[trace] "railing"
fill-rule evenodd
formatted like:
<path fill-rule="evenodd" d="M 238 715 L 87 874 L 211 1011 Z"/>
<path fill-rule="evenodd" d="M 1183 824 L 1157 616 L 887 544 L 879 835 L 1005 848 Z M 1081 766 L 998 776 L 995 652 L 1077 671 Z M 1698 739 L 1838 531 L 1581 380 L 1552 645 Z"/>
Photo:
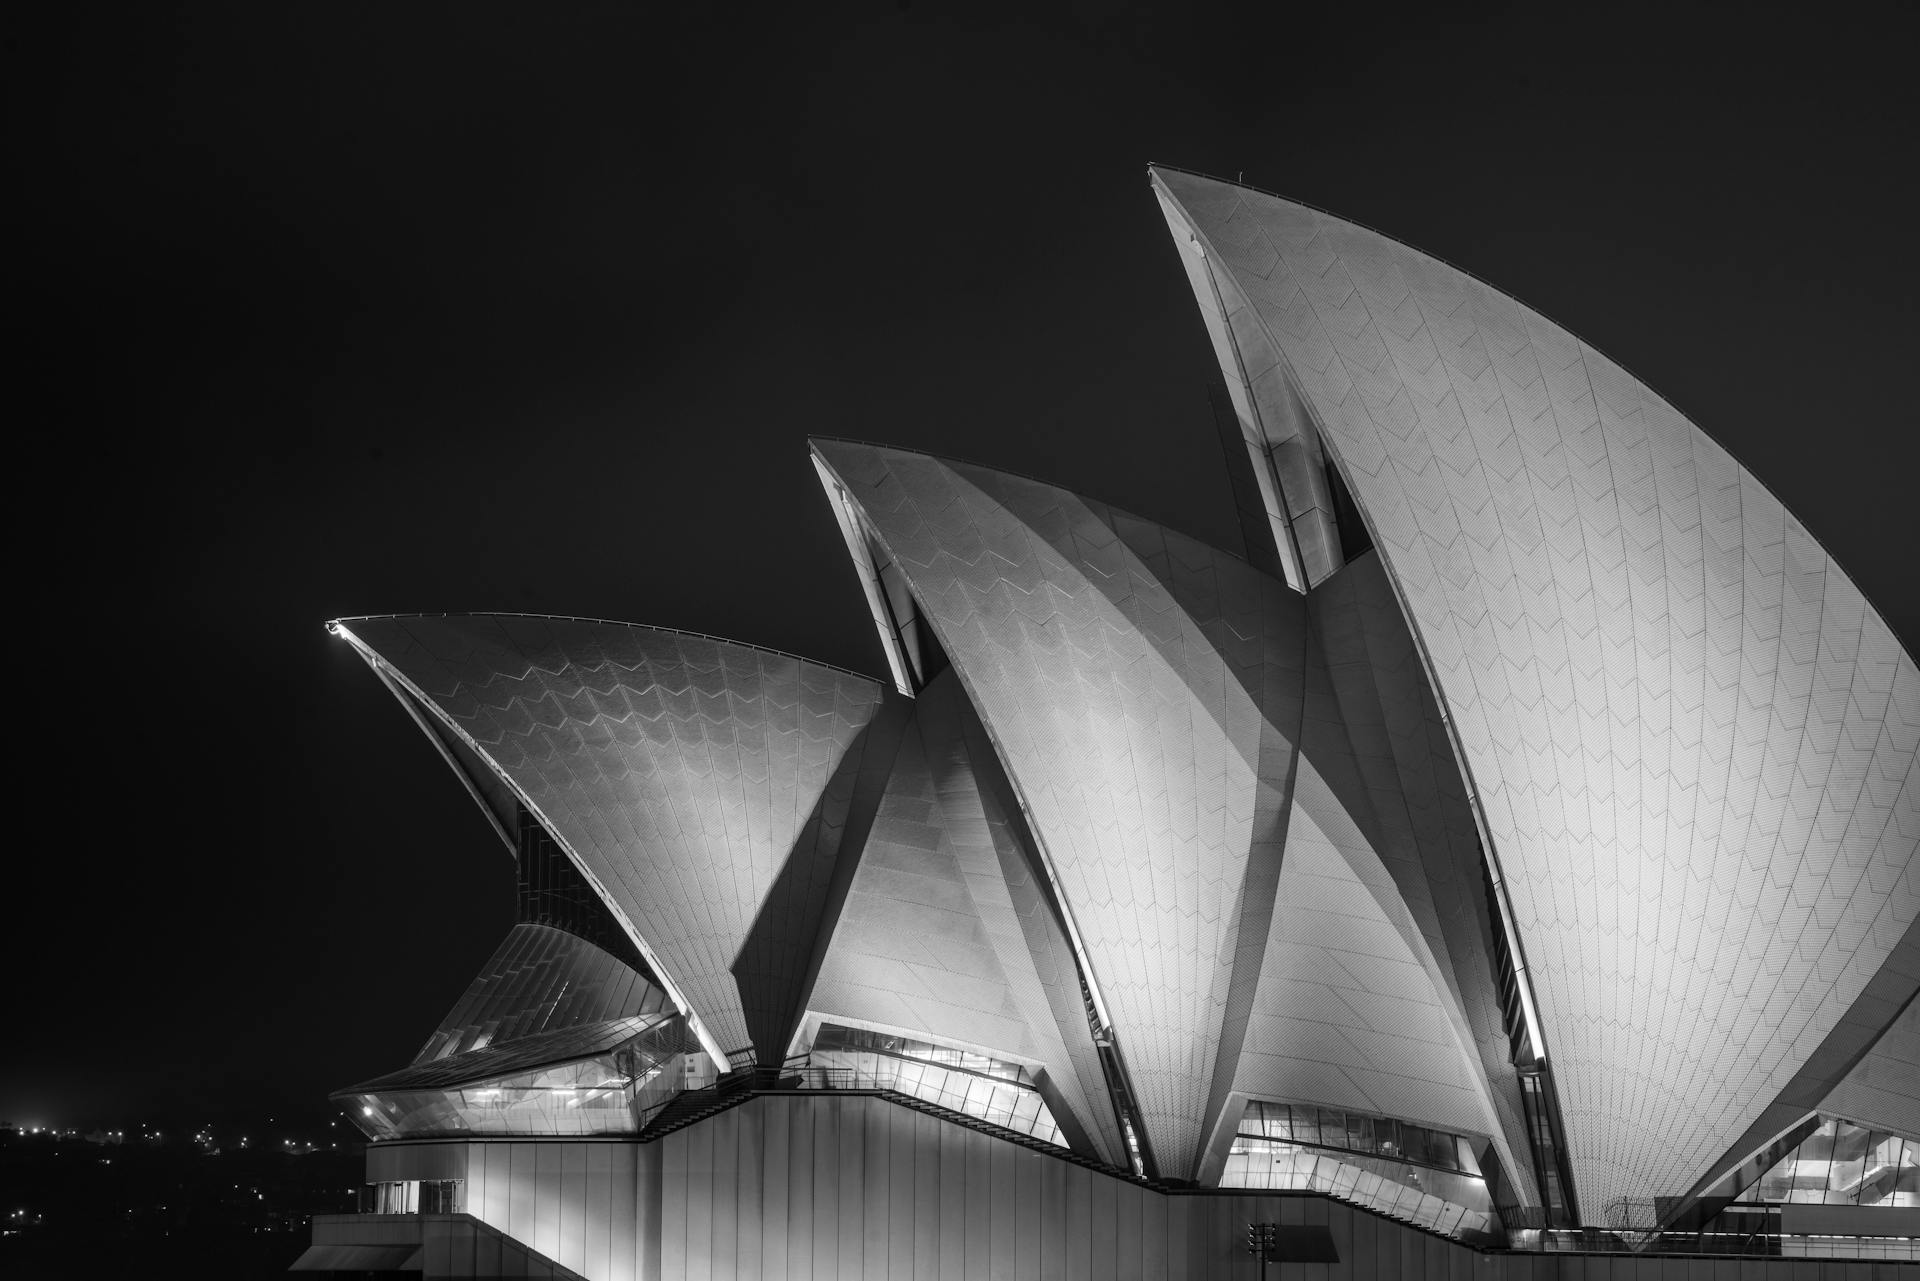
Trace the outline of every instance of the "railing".
<path fill-rule="evenodd" d="M 643 1129 L 648 1121 L 682 1092 L 685 1055 L 675 1054 L 654 1066 L 636 1080 L 631 1089 L 631 1104 L 636 1130 Z"/>
<path fill-rule="evenodd" d="M 1645 1233 L 1598 1227 L 1568 1229 L 1530 1229 L 1512 1233 L 1514 1249 L 1555 1253 L 1608 1254 L 1675 1254 L 1746 1257 L 1779 1255 L 1779 1235 L 1760 1230 L 1737 1229 L 1716 1231 L 1702 1230 L 1667 1233 Z"/>
<path fill-rule="evenodd" d="M 1757 1205 L 1730 1215 L 1722 1214 L 1701 1228 L 1642 1230 L 1621 1227 L 1527 1230 L 1512 1232 L 1514 1249 L 1556 1253 L 1776 1257 L 1920 1261 L 1920 1238 L 1792 1234 L 1784 1233 L 1778 1207 Z"/>
<path fill-rule="evenodd" d="M 1468 1186 L 1470 1177 L 1433 1170 L 1423 1172 L 1441 1193 L 1408 1182 L 1409 1166 L 1362 1155 L 1313 1150 L 1297 1146 L 1263 1147 L 1237 1150 L 1230 1155 L 1220 1185 L 1223 1190 L 1275 1190 L 1313 1192 L 1364 1207 L 1401 1222 L 1474 1245 L 1504 1244 L 1501 1222 L 1492 1209 L 1461 1204 L 1443 1193 L 1455 1186 Z M 1486 1198 L 1484 1187 L 1473 1187 L 1481 1199 Z"/>
<path fill-rule="evenodd" d="M 1036 1091 L 1023 1089 L 1004 1081 L 911 1061 L 872 1067 L 817 1066 L 802 1057 L 780 1068 L 743 1067 L 727 1073 L 710 1086 L 654 1100 L 639 1111 L 642 1131 L 666 1124 L 677 1128 L 756 1092 L 841 1091 L 894 1094 L 934 1105 L 956 1115 L 968 1117 L 1025 1140 L 1063 1148 L 1057 1128 Z"/>
<path fill-rule="evenodd" d="M 780 1069 L 754 1068 L 729 1073 L 708 1087 L 684 1091 L 667 1103 L 657 1105 L 642 1120 L 640 1142 L 652 1142 L 673 1131 L 765 1093 L 841 1092 L 885 1097 L 891 1102 L 1134 1184 L 1164 1191 L 1165 1187 L 1127 1170 L 1075 1152 L 1072 1149 L 908 1093 L 887 1083 L 895 1074 L 810 1066 L 805 1056 L 799 1056 Z"/>
<path fill-rule="evenodd" d="M 1547 1252 L 1751 1257 L 1755 1256 L 1920 1261 L 1920 1237 L 1789 1233 L 1785 1227 L 1782 1204 L 1706 1200 L 1690 1203 L 1679 1198 L 1629 1198 L 1610 1203 L 1606 1209 L 1607 1225 L 1576 1228 L 1549 1228 L 1538 1212 L 1505 1213 L 1515 1248 Z"/>
<path fill-rule="evenodd" d="M 1037 1088 L 999 1076 L 987 1076 L 956 1067 L 906 1058 L 894 1059 L 882 1054 L 816 1050 L 811 1063 L 794 1068 L 785 1075 L 797 1090 L 875 1090 L 899 1092 L 1020 1134 L 1065 1147 L 1060 1131 Z"/>
<path fill-rule="evenodd" d="M 672 1091 L 636 1107 L 638 1129 L 643 1138 L 658 1137 L 649 1132 L 678 1116 L 696 1119 L 724 1104 L 743 1100 L 759 1089 L 772 1087 L 764 1069 L 745 1069 L 723 1075 L 711 1084 L 703 1087 Z"/>
<path fill-rule="evenodd" d="M 1878 1237 L 1811 1235 L 1784 1235 L 1779 1238 L 1780 1254 L 1788 1257 L 1811 1258 L 1836 1258 L 1920 1262 L 1920 1237 Z"/>

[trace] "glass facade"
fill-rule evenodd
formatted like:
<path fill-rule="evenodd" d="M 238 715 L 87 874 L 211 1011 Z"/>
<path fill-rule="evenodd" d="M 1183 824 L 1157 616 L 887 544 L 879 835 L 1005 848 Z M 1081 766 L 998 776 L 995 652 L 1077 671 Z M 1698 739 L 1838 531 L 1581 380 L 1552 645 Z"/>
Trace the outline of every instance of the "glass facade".
<path fill-rule="evenodd" d="M 1572 1194 L 1573 1185 L 1565 1159 L 1565 1149 L 1550 1073 L 1538 1060 L 1518 1071 L 1528 1137 L 1532 1148 L 1536 1175 L 1548 1226 L 1564 1228 L 1575 1226 L 1579 1220 Z"/>
<path fill-rule="evenodd" d="M 1389 1118 L 1297 1104 L 1251 1101 L 1246 1108 L 1219 1186 L 1325 1192 L 1463 1239 L 1498 1233 L 1501 1225 L 1471 1146 L 1466 1138 Z"/>
<path fill-rule="evenodd" d="M 1535 1212 L 1513 1204 L 1511 1183 L 1496 1169 L 1514 1228 L 1524 1219 L 1533 1227 L 1574 1228 L 1580 1221 L 1565 1153 L 1564 1136 L 1551 1072 L 1535 1047 L 1525 1011 L 1525 997 L 1507 935 L 1506 918 L 1490 861 L 1481 847 L 1480 868 L 1493 949 L 1494 968 L 1503 1018 L 1509 1041 L 1509 1059 L 1518 1072 L 1533 1171 L 1543 1205 Z"/>
<path fill-rule="evenodd" d="M 801 1082 L 804 1088 L 853 1088 L 894 1090 L 1059 1146 L 1067 1146 L 1040 1092 L 1038 1079 L 1030 1068 L 974 1053 L 883 1033 L 826 1024 L 818 1032 Z"/>
<path fill-rule="evenodd" d="M 688 1037 L 683 1020 L 676 1016 L 648 1025 L 645 1020 L 629 1020 L 526 1039 L 506 1047 L 470 1052 L 372 1082 L 342 1097 L 354 1121 L 373 1140 L 457 1134 L 571 1136 L 637 1133 L 648 1118 L 684 1087 Z"/>
<path fill-rule="evenodd" d="M 413 1060 L 412 1067 L 571 1028 L 606 1024 L 622 1018 L 667 1017 L 676 1010 L 664 991 L 604 949 L 560 928 L 522 921 L 513 928 Z"/>
<path fill-rule="evenodd" d="M 1298 1104 L 1276 1103 L 1255 1100 L 1248 1103 L 1237 1132 L 1243 1137 L 1271 1139 L 1377 1157 L 1480 1177 L 1481 1169 L 1466 1138 L 1388 1118 Z"/>
<path fill-rule="evenodd" d="M 390 1181 L 364 1185 L 361 1200 L 363 1213 L 384 1214 L 443 1214 L 462 1213 L 465 1209 L 464 1180 L 430 1180 L 426 1181 Z"/>
<path fill-rule="evenodd" d="M 1834 1118 L 1822 1118 L 1820 1125 L 1795 1148 L 1758 1178 L 1737 1200 L 1746 1202 L 1905 1207 L 1920 1207 L 1920 1142 Z"/>
<path fill-rule="evenodd" d="M 1787 1235 L 1780 1238 L 1780 1252 L 1782 1256 L 1808 1259 L 1837 1258 L 1920 1262 L 1920 1238 L 1906 1237 L 1884 1237 Z"/>

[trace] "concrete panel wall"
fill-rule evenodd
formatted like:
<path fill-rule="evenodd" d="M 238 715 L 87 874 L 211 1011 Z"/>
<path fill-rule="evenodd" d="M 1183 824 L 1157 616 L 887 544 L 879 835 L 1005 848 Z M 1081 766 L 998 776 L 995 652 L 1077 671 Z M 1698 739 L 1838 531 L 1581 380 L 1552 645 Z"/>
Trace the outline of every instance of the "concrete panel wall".
<path fill-rule="evenodd" d="M 1249 1220 L 1328 1227 L 1342 1262 L 1269 1268 L 1268 1276 L 1315 1281 L 1435 1278 L 1450 1281 L 1530 1281 L 1534 1277 L 1589 1281 L 1716 1281 L 1739 1277 L 1796 1278 L 1813 1261 L 1670 1259 L 1605 1256 L 1484 1254 L 1324 1198 L 1307 1195 L 1168 1195 L 1013 1145 L 873 1096 L 765 1096 L 659 1141 L 662 1277 L 695 1281 L 836 1281 L 840 1278 L 925 1278 L 931 1281 L 1180 1281 L 1252 1281 L 1259 1269 L 1242 1249 Z M 1820 1281 L 1874 1281 L 1895 1275 L 1894 1264 L 1824 1260 L 1812 1264 Z"/>
<path fill-rule="evenodd" d="M 367 1149 L 366 1182 L 371 1183 L 383 1182 L 459 1180 L 467 1178 L 470 1145 L 463 1142 L 430 1142 L 424 1143 L 374 1144 Z"/>
<path fill-rule="evenodd" d="M 466 1179 L 466 1212 L 540 1255 L 592 1281 L 629 1281 L 642 1275 L 638 1258 L 643 1233 L 639 1210 L 640 1170 L 651 1150 L 630 1142 L 545 1140 L 464 1142 L 376 1145 L 368 1151 L 368 1180 Z M 499 1250 L 482 1240 L 450 1246 L 457 1265 L 462 1252 Z M 445 1275 L 464 1276 L 490 1275 L 481 1264 L 479 1271 L 464 1271 L 461 1264 Z M 645 1185 L 657 1195 L 658 1173 Z"/>
<path fill-rule="evenodd" d="M 653 1143 L 522 1141 L 403 1145 L 373 1149 L 388 1177 L 420 1177 L 464 1152 L 470 1214 L 559 1265 L 595 1281 L 798 1281 L 911 1278 L 944 1281 L 1253 1281 L 1259 1267 L 1242 1249 L 1248 1221 L 1325 1226 L 1341 1255 L 1339 1264 L 1291 1264 L 1267 1273 L 1291 1281 L 1386 1281 L 1419 1277 L 1457 1281 L 1725 1281 L 1752 1276 L 1784 1281 L 1883 1281 L 1920 1274 L 1920 1267 L 1868 1261 L 1788 1259 L 1730 1260 L 1482 1253 L 1340 1203 L 1307 1194 L 1167 1194 L 1015 1145 L 871 1095 L 761 1096 Z M 433 1252 L 427 1276 L 500 1275 L 485 1240 Z"/>
<path fill-rule="evenodd" d="M 1192 1248 L 1182 1230 L 1185 1203 L 871 1096 L 769 1096 L 661 1139 L 661 1275 L 723 1281 L 752 1277 L 805 1279 L 920 1277 L 975 1281 L 1020 1277 L 1213 1275 L 1184 1267 Z"/>

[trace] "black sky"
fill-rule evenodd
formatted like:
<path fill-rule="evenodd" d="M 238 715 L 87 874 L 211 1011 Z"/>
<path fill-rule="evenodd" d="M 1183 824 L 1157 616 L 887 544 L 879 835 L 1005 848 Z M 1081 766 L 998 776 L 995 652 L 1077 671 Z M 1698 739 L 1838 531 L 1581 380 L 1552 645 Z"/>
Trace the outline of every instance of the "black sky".
<path fill-rule="evenodd" d="M 318 1109 L 329 1089 L 402 1065 L 511 923 L 510 867 L 476 810 L 362 664 L 320 627 L 336 614 L 509 609 L 628 619 L 727 635 L 881 674 L 884 662 L 803 445 L 810 432 L 901 443 L 1047 477 L 1235 546 L 1205 388 L 1216 375 L 1182 272 L 1145 180 L 1149 159 L 1246 180 L 1367 223 L 1463 266 L 1561 321 L 1632 369 L 1732 450 L 1800 515 L 1914 649 L 1920 640 L 1916 459 L 1915 25 L 1892 10 L 1806 9 L 1792 28 L 1764 26 L 1761 9 L 1427 7 L 1063 7 L 1012 18 L 977 5 L 724 8 L 248 4 L 12 21 L 8 50 L 14 457 L 15 834 L 4 912 L 16 1034 L 0 1059 L 0 1116 L 21 1121 Z"/>

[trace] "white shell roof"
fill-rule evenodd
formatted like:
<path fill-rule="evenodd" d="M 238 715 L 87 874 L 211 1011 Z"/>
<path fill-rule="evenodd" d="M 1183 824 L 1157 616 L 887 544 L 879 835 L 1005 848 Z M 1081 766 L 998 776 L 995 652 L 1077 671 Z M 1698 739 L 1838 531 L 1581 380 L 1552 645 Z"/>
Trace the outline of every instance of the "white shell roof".
<path fill-rule="evenodd" d="M 777 1062 L 805 1011 L 959 1044 L 1045 1067 L 1057 1095 L 1056 1117 L 1080 1147 L 1115 1163 L 1124 1159 L 1068 944 L 1036 883 L 1022 839 L 994 791 L 992 749 L 951 676 L 910 702 L 857 675 L 747 645 L 620 623 L 507 615 L 353 618 L 344 625 L 364 655 L 475 759 L 500 775 L 572 854 L 610 909 L 623 920 L 716 1054 L 749 1045 Z M 598 949 L 553 929 L 522 924 L 490 968 L 510 970 L 508 986 L 483 975 L 466 1001 L 512 999 L 537 978 L 570 1010 L 598 980 L 581 967 L 594 957 L 627 972 Z M 532 940 L 561 940 L 562 965 L 530 968 L 524 953 Z"/>
<path fill-rule="evenodd" d="M 1507 1169 L 1518 1166 L 1480 1054 L 1455 987 L 1447 943 L 1413 842 L 1385 836 L 1381 807 L 1406 804 L 1390 760 L 1368 778 L 1347 736 L 1305 599 L 1237 558 L 1051 485 L 907 452 L 838 441 L 816 441 L 815 455 L 904 574 L 1016 785 L 1113 1027 L 1161 1177 L 1204 1178 L 1206 1152 L 1249 1096 L 1283 1097 L 1394 1115 L 1455 1131 L 1494 1135 Z"/>
<path fill-rule="evenodd" d="M 1296 392 L 1368 519 L 1455 732 L 1486 831 L 1506 879 L 1564 1114 L 1575 1185 L 1589 1219 L 1615 1198 L 1684 1194 L 1795 1076 L 1875 975 L 1920 911 L 1920 672 L 1881 618 L 1799 522 L 1719 445 L 1614 362 L 1536 312 L 1421 252 L 1306 206 L 1164 168 L 1153 177 L 1220 351 L 1245 368 L 1241 409 L 1281 382 Z"/>
<path fill-rule="evenodd" d="M 1920 1137 L 1920 1002 L 1910 1003 L 1874 1046 L 1822 1103 L 1821 1111 L 1879 1129 L 1888 1130 L 1910 1137 Z"/>
<path fill-rule="evenodd" d="M 1042 1066 L 1063 1107 L 1055 1120 L 1079 1131 L 1073 1142 L 1120 1166 L 1126 1160 L 1086 1016 L 1072 952 L 1041 890 L 1016 814 L 1003 815 L 986 774 L 999 766 L 951 671 L 921 691 L 809 1000 L 810 1011 L 830 1020 L 873 1026 Z"/>
<path fill-rule="evenodd" d="M 866 731 L 883 716 L 883 688 L 871 679 L 747 645 L 620 623 L 505 615 L 346 619 L 353 638 L 494 766 L 574 858 L 691 1014 L 711 1053 L 751 1047 L 778 1060 L 799 1020 L 843 839 L 861 840 L 894 752 L 891 740 L 872 753 Z"/>

